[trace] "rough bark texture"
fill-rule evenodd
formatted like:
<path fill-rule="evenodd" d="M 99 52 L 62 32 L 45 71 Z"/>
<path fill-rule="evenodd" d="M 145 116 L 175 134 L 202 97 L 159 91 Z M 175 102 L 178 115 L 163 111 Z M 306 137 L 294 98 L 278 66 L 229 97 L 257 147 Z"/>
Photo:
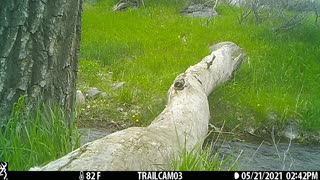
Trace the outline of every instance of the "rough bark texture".
<path fill-rule="evenodd" d="M 189 151 L 206 137 L 208 130 L 208 124 L 210 115 L 207 97 L 218 85 L 230 79 L 232 74 L 238 67 L 242 61 L 244 54 L 240 48 L 231 42 L 224 42 L 211 46 L 212 54 L 206 57 L 199 63 L 187 69 L 185 73 L 179 75 L 170 88 L 168 92 L 168 104 L 161 114 L 147 127 L 134 127 L 119 131 L 97 140 L 86 144 L 78 149 L 57 160 L 54 161 L 41 168 L 34 168 L 30 170 L 100 170 L 165 170 L 169 168 L 173 158 L 185 148 Z"/>
<path fill-rule="evenodd" d="M 4 121 L 5 117 L 9 114 L 13 104 L 17 101 L 20 96 L 27 94 L 30 102 L 40 97 L 60 104 L 66 111 L 65 115 L 71 115 L 72 110 L 75 97 L 75 83 L 78 65 L 78 60 L 81 25 L 82 0 L 53 0 L 49 1 L 45 0 L 1 0 L 0 7 L 0 108 L 0 123 Z"/>

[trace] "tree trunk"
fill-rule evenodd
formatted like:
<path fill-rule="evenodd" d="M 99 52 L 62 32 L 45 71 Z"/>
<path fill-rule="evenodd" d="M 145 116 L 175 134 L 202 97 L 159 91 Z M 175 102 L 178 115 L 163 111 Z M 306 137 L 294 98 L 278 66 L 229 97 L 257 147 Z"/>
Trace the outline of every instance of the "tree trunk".
<path fill-rule="evenodd" d="M 78 67 L 78 61 L 81 26 L 82 0 L 39 0 L 35 1 L 29 0 L 3 0 L 0 4 L 0 108 L 0 123 L 3 123 L 10 112 L 14 103 L 23 95 L 28 95 L 28 106 L 32 107 L 33 102 L 38 98 L 59 104 L 65 110 L 66 118 L 70 119 L 72 112 L 75 96 L 75 86 Z"/>
<path fill-rule="evenodd" d="M 207 97 L 214 89 L 222 83 L 230 79 L 232 74 L 239 66 L 243 59 L 244 55 L 241 48 L 230 42 L 222 42 L 211 47 L 212 53 L 206 57 L 199 63 L 187 69 L 186 72 L 178 76 L 168 91 L 168 104 L 161 114 L 147 127 L 134 127 L 119 131 L 85 145 L 63 157 L 57 160 L 52 162 L 41 168 L 34 168 L 30 170 L 62 170 L 83 171 L 96 170 L 100 171 L 107 170 L 168 170 L 172 162 L 173 158 L 183 151 L 184 147 L 188 152 L 197 144 L 204 140 L 207 134 L 210 115 Z"/>

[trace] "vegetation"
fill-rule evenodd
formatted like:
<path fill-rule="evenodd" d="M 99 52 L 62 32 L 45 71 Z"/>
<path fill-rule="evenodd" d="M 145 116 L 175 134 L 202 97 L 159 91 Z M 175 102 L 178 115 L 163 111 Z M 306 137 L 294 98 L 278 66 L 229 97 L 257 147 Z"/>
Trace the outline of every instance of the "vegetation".
<path fill-rule="evenodd" d="M 25 104 L 23 96 L 14 106 L 14 108 L 8 123 L 4 126 L 0 126 L 0 160 L 9 162 L 9 170 L 27 170 L 36 165 L 42 165 L 66 154 L 75 148 L 79 146 L 79 136 L 74 126 L 68 127 L 66 122 L 63 116 L 63 112 L 57 108 L 51 108 L 47 105 L 39 104 L 32 114 L 24 114 Z"/>
<path fill-rule="evenodd" d="M 231 83 L 217 89 L 209 98 L 211 110 L 212 119 L 218 128 L 224 120 L 226 123 L 225 130 L 235 129 L 240 130 L 250 126 L 254 129 L 270 131 L 272 127 L 280 132 L 288 122 L 297 121 L 303 131 L 315 132 L 320 130 L 319 116 L 320 112 L 320 96 L 317 92 L 320 87 L 319 79 L 320 73 L 319 67 L 320 43 L 319 25 L 314 23 L 314 18 L 311 14 L 304 20 L 304 24 L 290 31 L 282 33 L 274 33 L 269 22 L 257 24 L 248 22 L 240 24 L 234 12 L 241 9 L 231 9 L 227 6 L 218 5 L 217 12 L 221 15 L 214 18 L 190 18 L 181 16 L 178 12 L 187 4 L 183 1 L 146 1 L 140 9 L 130 9 L 124 12 L 112 12 L 112 6 L 117 1 L 100 1 L 94 5 L 86 3 L 84 8 L 79 85 L 82 90 L 93 86 L 110 93 L 112 98 L 99 105 L 102 100 L 95 100 L 91 106 L 98 107 L 91 110 L 84 107 L 80 114 L 79 122 L 89 119 L 93 121 L 105 122 L 122 120 L 130 125 L 148 125 L 159 113 L 164 108 L 167 90 L 174 78 L 188 67 L 196 63 L 210 52 L 206 49 L 209 45 L 223 41 L 232 41 L 243 47 L 248 57 L 240 69 L 235 75 Z M 126 85 L 119 91 L 112 91 L 112 83 L 125 81 Z M 94 116 L 90 111 L 94 111 L 100 116 Z M 187 40 L 185 44 L 183 40 L 184 35 Z"/>
<path fill-rule="evenodd" d="M 201 148 L 195 148 L 191 151 L 189 152 L 185 150 L 181 153 L 179 157 L 174 160 L 172 164 L 173 166 L 173 170 L 176 171 L 218 171 L 227 170 L 229 171 L 236 170 L 236 162 L 232 163 L 229 161 L 231 161 L 230 156 L 226 158 L 222 159 L 219 153 L 220 152 L 218 152 L 213 155 L 212 146 L 208 146 L 203 149 Z"/>
<path fill-rule="evenodd" d="M 172 170 L 177 171 L 232 171 L 239 170 L 238 161 L 242 153 L 238 154 L 236 159 L 229 155 L 225 156 L 224 154 L 219 152 L 216 148 L 218 147 L 217 143 L 219 139 L 219 143 L 224 142 L 220 139 L 221 135 L 221 130 L 219 134 L 207 142 L 205 143 L 199 142 L 199 144 L 193 147 L 192 151 L 188 151 L 185 149 L 173 160 L 172 165 Z M 200 145 L 205 144 L 202 146 Z"/>
<path fill-rule="evenodd" d="M 320 76 L 320 43 L 319 24 L 314 23 L 314 17 L 309 13 L 304 20 L 303 25 L 286 32 L 274 33 L 270 21 L 257 24 L 249 21 L 238 23 L 239 19 L 237 15 L 242 9 L 221 5 L 217 5 L 217 12 L 221 15 L 213 18 L 190 18 L 179 15 L 179 10 L 186 6 L 186 2 L 182 0 L 144 0 L 143 6 L 139 9 L 130 9 L 124 12 L 113 12 L 112 7 L 117 0 L 101 0 L 94 4 L 86 1 L 84 6 L 80 69 L 78 82 L 78 86 L 83 92 L 90 87 L 95 87 L 107 93 L 109 97 L 90 100 L 84 105 L 78 108 L 77 121 L 77 126 L 87 126 L 117 124 L 122 128 L 130 126 L 146 126 L 162 111 L 166 103 L 166 92 L 176 76 L 208 54 L 207 46 L 223 41 L 231 41 L 243 47 L 248 57 L 231 82 L 217 89 L 209 98 L 213 127 L 217 129 L 222 126 L 228 131 L 241 132 L 248 127 L 260 131 L 283 130 L 287 124 L 293 122 L 298 123 L 302 131 L 314 133 L 319 132 L 320 128 L 319 118 L 320 114 L 320 84 L 319 80 Z M 50 108 L 45 105 L 39 105 L 33 114 L 24 114 L 25 105 L 22 98 L 15 106 L 8 124 L 0 127 L 0 158 L 10 162 L 10 170 L 26 170 L 35 165 L 39 165 L 62 156 L 78 145 L 78 136 L 73 125 L 69 130 L 62 114 L 58 108 Z M 227 161 L 219 161 L 219 154 L 210 157 L 212 149 L 199 149 L 189 152 L 182 152 L 181 156 L 173 164 L 174 170 L 214 170 L 229 169 Z M 115 82 L 127 82 L 121 89 L 115 91 L 112 87 Z M 251 14 L 248 18 L 256 18 Z"/>

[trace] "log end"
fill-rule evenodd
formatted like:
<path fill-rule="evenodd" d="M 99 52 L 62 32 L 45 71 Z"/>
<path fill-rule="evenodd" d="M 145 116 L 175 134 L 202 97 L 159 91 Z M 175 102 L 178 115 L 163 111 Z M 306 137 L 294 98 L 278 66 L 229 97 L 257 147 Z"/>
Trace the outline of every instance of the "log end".
<path fill-rule="evenodd" d="M 209 48 L 209 51 L 212 52 L 219 50 L 217 49 L 227 48 L 231 57 L 233 61 L 233 71 L 237 70 L 240 65 L 245 58 L 246 54 L 245 55 L 244 50 L 237 45 L 235 43 L 226 41 L 227 42 L 223 42 L 211 45 Z"/>

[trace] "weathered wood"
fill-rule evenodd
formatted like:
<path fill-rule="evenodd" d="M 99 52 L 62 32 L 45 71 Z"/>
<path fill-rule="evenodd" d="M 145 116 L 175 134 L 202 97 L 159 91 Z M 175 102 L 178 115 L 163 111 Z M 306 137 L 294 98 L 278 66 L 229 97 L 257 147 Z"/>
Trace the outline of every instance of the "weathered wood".
<path fill-rule="evenodd" d="M 126 9 L 130 7 L 135 8 L 139 8 L 140 4 L 140 1 L 138 0 L 121 0 L 116 4 L 114 5 L 112 9 L 114 10 L 112 11 L 121 11 L 128 10 Z"/>
<path fill-rule="evenodd" d="M 65 109 L 67 118 L 72 115 L 73 106 L 75 97 L 76 74 L 78 66 L 78 58 L 80 42 L 82 4 L 82 0 L 56 0 L 52 1 L 42 0 L 35 1 L 27 0 L 11 1 L 13 0 L 1 0 L 0 7 L 0 123 L 4 123 L 14 103 L 15 103 L 20 96 L 27 94 L 30 109 L 37 98 L 41 97 L 45 100 L 57 103 Z"/>
<path fill-rule="evenodd" d="M 230 42 L 224 42 L 211 46 L 212 53 L 197 64 L 188 68 L 185 72 L 177 77 L 168 92 L 168 104 L 161 114 L 147 127 L 134 127 L 119 131 L 100 139 L 87 144 L 59 159 L 52 162 L 41 168 L 31 169 L 34 170 L 127 170 L 165 170 L 169 168 L 173 158 L 185 148 L 190 150 L 197 144 L 204 140 L 208 132 L 208 124 L 210 115 L 207 97 L 218 85 L 230 79 L 232 74 L 238 67 L 243 60 L 244 54 L 241 48 Z"/>

